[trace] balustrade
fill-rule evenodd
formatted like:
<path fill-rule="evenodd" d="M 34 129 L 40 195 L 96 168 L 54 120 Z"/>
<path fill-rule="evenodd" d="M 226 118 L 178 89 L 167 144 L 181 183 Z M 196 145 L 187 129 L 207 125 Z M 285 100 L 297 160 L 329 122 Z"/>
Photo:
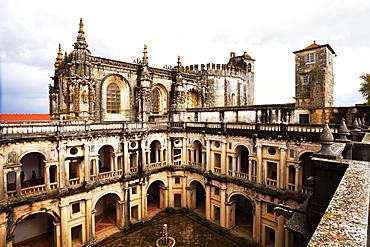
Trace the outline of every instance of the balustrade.
<path fill-rule="evenodd" d="M 119 123 L 115 122 L 105 123 L 91 123 L 84 121 L 61 121 L 26 122 L 18 123 L 7 122 L 7 121 L 0 122 L 0 132 L 4 137 L 9 136 L 32 137 L 37 134 L 42 136 L 59 135 L 64 135 L 87 134 L 91 131 L 96 132 L 117 131 L 115 132 L 130 131 L 166 130 L 171 128 L 178 129 L 194 128 L 205 129 L 215 129 L 232 131 L 245 130 L 249 131 L 278 132 L 282 132 L 282 134 L 286 134 L 298 132 L 301 133 L 313 133 L 318 134 L 322 133 L 323 125 L 283 124 L 231 123 L 207 122 L 135 122 Z M 339 125 L 332 125 L 330 128 L 332 133 L 338 133 Z"/>
<path fill-rule="evenodd" d="M 102 179 L 111 178 L 115 176 L 115 171 L 109 171 L 107 172 L 99 173 L 99 178 Z"/>
<path fill-rule="evenodd" d="M 309 195 L 310 194 L 313 192 L 313 188 L 310 187 L 300 186 L 299 185 L 298 190 L 299 192 L 305 194 Z"/>
<path fill-rule="evenodd" d="M 296 189 L 294 188 L 296 188 L 295 184 L 293 184 L 289 183 L 288 186 L 288 190 L 295 191 Z"/>
<path fill-rule="evenodd" d="M 248 174 L 236 171 L 235 172 L 235 176 L 242 179 L 248 180 Z"/>
<path fill-rule="evenodd" d="M 273 179 L 266 178 L 266 183 L 267 185 L 276 187 L 277 185 L 277 181 Z"/>
<path fill-rule="evenodd" d="M 46 187 L 44 183 L 43 185 L 39 185 L 25 188 L 21 189 L 21 194 L 22 196 L 25 195 L 36 193 L 42 192 L 46 190 Z"/>
<path fill-rule="evenodd" d="M 74 185 L 78 185 L 80 182 L 80 178 L 74 178 L 69 180 L 69 183 L 72 187 Z"/>

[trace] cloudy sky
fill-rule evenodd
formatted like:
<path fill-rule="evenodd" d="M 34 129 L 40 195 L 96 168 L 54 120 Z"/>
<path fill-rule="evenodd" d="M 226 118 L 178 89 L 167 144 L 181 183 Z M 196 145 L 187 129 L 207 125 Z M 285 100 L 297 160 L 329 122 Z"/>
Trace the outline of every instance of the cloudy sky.
<path fill-rule="evenodd" d="M 294 102 L 294 51 L 302 49 L 316 41 L 319 45 L 330 44 L 338 56 L 334 58 L 335 94 L 335 106 L 353 105 L 364 101 L 358 90 L 361 82 L 359 76 L 370 72 L 370 0 L 322 0 L 300 1 L 294 0 L 228 1 L 209 0 L 168 1 L 154 0 L 147 1 L 133 0 L 109 1 L 92 1 L 70 0 L 58 1 L 0 0 L 0 57 L 1 113 L 48 113 L 48 85 L 52 82 L 53 70 L 59 42 L 63 51 L 70 52 L 77 36 L 79 19 L 83 17 L 85 36 L 93 55 L 128 62 L 141 57 L 144 43 L 148 46 L 149 66 L 161 68 L 165 65 L 175 65 L 179 54 L 184 65 L 207 63 L 227 63 L 231 52 L 241 55 L 245 51 L 255 59 L 255 104 L 286 103 Z"/>

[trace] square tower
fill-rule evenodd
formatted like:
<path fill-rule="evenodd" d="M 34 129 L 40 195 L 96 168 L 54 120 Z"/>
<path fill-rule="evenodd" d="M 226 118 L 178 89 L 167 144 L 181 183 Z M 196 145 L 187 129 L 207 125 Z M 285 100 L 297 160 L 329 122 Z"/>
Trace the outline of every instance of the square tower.
<path fill-rule="evenodd" d="M 295 103 L 297 108 L 310 108 L 331 107 L 334 103 L 334 87 L 333 64 L 333 56 L 335 53 L 329 44 L 319 45 L 314 40 L 314 43 L 307 47 L 301 50 L 293 52 L 295 55 Z"/>

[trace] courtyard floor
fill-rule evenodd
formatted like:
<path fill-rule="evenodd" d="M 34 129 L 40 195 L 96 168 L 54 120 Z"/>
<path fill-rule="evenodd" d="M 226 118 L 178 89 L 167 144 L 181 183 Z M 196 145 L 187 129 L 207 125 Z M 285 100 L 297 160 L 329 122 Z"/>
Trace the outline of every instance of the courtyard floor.
<path fill-rule="evenodd" d="M 117 233 L 98 243 L 98 247 L 125 247 L 129 246 L 142 247 L 154 247 L 157 239 L 161 237 L 164 223 L 168 225 L 168 236 L 173 237 L 176 242 L 176 247 L 187 246 L 201 246 L 224 247 L 259 246 L 258 245 L 252 244 L 247 240 L 243 238 L 239 238 L 233 235 L 228 231 L 224 231 L 206 221 L 194 213 L 182 213 L 178 212 L 171 214 L 160 212 L 157 215 L 145 224 L 138 224 L 133 226 L 131 231 L 127 233 Z"/>

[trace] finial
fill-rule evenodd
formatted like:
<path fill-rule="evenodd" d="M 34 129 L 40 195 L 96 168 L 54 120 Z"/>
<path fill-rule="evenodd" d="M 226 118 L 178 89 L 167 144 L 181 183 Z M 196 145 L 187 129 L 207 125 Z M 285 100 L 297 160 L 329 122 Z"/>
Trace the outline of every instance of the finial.
<path fill-rule="evenodd" d="M 314 40 L 313 43 L 316 44 L 316 40 Z"/>
<path fill-rule="evenodd" d="M 178 66 L 178 70 L 182 70 L 183 68 L 183 66 L 180 60 L 180 55 L 178 55 L 178 60 L 177 64 Z"/>
<path fill-rule="evenodd" d="M 350 134 L 346 125 L 345 120 L 343 117 L 341 120 L 341 125 L 338 131 L 338 132 L 340 136 L 341 137 L 337 140 L 340 141 L 348 141 L 347 136 L 348 135 Z"/>
<path fill-rule="evenodd" d="M 79 26 L 78 37 L 77 35 L 77 40 L 74 44 L 74 48 L 85 49 L 87 49 L 88 46 L 85 40 L 83 28 L 84 24 L 83 25 L 83 20 L 84 19 L 80 18 Z"/>
<path fill-rule="evenodd" d="M 63 60 L 63 56 L 61 48 L 61 44 L 59 42 L 59 46 L 57 55 L 56 62 L 54 64 L 55 67 L 57 67 L 61 64 Z"/>
<path fill-rule="evenodd" d="M 143 59 L 142 64 L 147 66 L 148 64 L 147 48 L 147 47 L 146 43 L 145 45 L 144 43 Z"/>
<path fill-rule="evenodd" d="M 83 25 L 83 20 L 84 19 L 80 18 L 79 28 L 79 32 L 83 32 L 83 28 L 84 24 Z"/>
<path fill-rule="evenodd" d="M 328 121 L 326 121 L 325 124 L 324 128 L 321 134 L 319 139 L 321 143 L 322 142 L 333 142 L 334 140 L 334 138 L 330 130 L 328 123 Z"/>

